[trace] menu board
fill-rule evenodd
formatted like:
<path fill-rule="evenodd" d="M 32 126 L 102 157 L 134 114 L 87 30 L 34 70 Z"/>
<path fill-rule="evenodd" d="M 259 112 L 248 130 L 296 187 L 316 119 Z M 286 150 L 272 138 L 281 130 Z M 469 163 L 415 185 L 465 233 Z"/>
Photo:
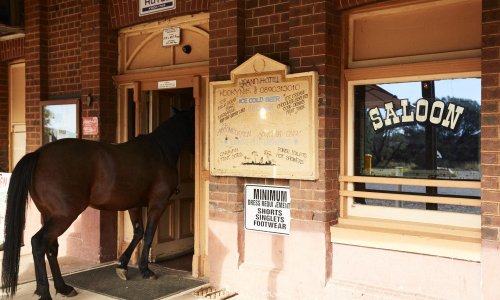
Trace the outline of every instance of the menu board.
<path fill-rule="evenodd" d="M 287 66 L 258 54 L 231 72 L 231 81 L 210 82 L 210 92 L 211 142 L 210 163 L 212 175 L 250 177 L 305 179 L 313 180 L 318 178 L 317 131 L 318 126 L 317 109 L 317 72 L 287 74 Z"/>

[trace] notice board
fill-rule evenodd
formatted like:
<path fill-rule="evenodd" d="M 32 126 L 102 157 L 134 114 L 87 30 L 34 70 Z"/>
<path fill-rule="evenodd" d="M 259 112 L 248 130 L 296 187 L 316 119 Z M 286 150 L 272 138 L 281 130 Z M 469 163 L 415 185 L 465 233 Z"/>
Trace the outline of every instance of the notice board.
<path fill-rule="evenodd" d="M 210 82 L 210 166 L 212 175 L 250 177 L 299 179 L 314 180 L 318 178 L 318 160 L 317 73 L 311 72 L 288 74 L 286 66 L 262 55 L 257 54 L 231 72 L 231 80 Z"/>

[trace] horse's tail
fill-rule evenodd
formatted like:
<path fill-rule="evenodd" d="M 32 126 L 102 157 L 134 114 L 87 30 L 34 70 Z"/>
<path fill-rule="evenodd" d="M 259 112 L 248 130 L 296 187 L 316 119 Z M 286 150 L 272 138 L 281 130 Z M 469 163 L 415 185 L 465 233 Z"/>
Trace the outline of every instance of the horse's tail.
<path fill-rule="evenodd" d="M 8 295 L 13 296 L 15 295 L 17 288 L 21 246 L 25 222 L 25 215 L 28 199 L 28 195 L 33 173 L 35 169 L 39 156 L 39 151 L 25 155 L 18 163 L 13 171 L 7 193 L 7 205 L 5 217 L 5 237 L 3 250 L 2 273 L 2 291 Z"/>

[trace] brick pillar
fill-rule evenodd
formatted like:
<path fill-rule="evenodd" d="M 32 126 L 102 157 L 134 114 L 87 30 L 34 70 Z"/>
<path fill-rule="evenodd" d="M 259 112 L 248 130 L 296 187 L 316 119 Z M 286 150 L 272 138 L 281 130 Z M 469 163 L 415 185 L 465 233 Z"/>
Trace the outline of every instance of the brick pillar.
<path fill-rule="evenodd" d="M 27 152 L 35 151 L 41 144 L 41 121 L 40 100 L 47 99 L 48 62 L 47 58 L 48 52 L 48 39 L 47 30 L 48 26 L 47 17 L 47 7 L 45 1 L 31 0 L 25 0 L 25 48 L 26 70 L 26 142 Z"/>
<path fill-rule="evenodd" d="M 210 80 L 224 80 L 229 79 L 230 71 L 243 62 L 244 56 L 244 42 L 245 32 L 244 9 L 245 1 L 239 0 L 219 0 L 215 1 L 211 1 L 209 5 L 210 17 L 209 58 L 210 56 L 209 66 Z"/>
<path fill-rule="evenodd" d="M 325 278 L 329 278 L 331 274 L 331 263 L 332 255 L 329 225 L 337 220 L 338 214 L 338 177 L 340 157 L 340 44 L 341 37 L 340 24 L 340 15 L 334 11 L 332 1 L 314 1 L 308 2 L 293 0 L 290 4 L 290 64 L 292 73 L 311 71 L 317 71 L 319 76 L 318 97 L 318 110 L 319 126 L 318 133 L 319 181 L 290 181 L 291 187 L 299 191 L 294 194 L 299 196 L 292 205 L 292 218 L 306 220 L 325 222 L 325 254 L 326 260 L 324 266 Z"/>
<path fill-rule="evenodd" d="M 82 117 L 98 117 L 99 123 L 99 136 L 82 136 L 82 138 L 110 142 L 116 142 L 116 124 L 117 106 L 116 89 L 113 84 L 112 75 L 116 74 L 118 52 L 117 47 L 117 33 L 110 29 L 110 19 L 107 12 L 107 6 L 103 1 L 83 0 L 81 6 L 82 10 L 81 15 L 81 95 L 91 95 L 91 105 L 87 104 L 84 97 L 82 103 Z M 85 222 L 93 222 L 98 220 L 100 234 L 97 248 L 99 261 L 108 261 L 116 258 L 117 240 L 117 212 L 89 210 L 85 213 L 89 215 Z M 95 232 L 85 232 L 90 240 Z"/>
<path fill-rule="evenodd" d="M 329 222 L 336 221 L 338 196 L 337 189 L 338 183 L 337 176 L 339 167 L 340 129 L 340 91 L 339 87 L 340 77 L 340 15 L 334 15 L 333 7 L 330 1 L 303 2 L 296 0 L 290 2 L 290 64 L 292 73 L 311 71 L 317 71 L 319 75 L 318 99 L 319 109 L 319 128 L 318 133 L 319 143 L 319 180 L 315 182 L 306 181 L 298 182 L 291 182 L 291 185 L 303 191 L 300 199 L 301 203 L 292 212 L 292 217 L 299 219 Z"/>
<path fill-rule="evenodd" d="M 500 287 L 497 280 L 500 267 L 500 141 L 500 88 L 499 84 L 500 68 L 500 4 L 495 1 L 483 1 L 482 47 L 482 85 L 481 138 L 481 169 L 482 173 L 481 190 L 482 212 L 482 255 L 481 259 L 483 300 L 497 299 L 500 294 Z"/>

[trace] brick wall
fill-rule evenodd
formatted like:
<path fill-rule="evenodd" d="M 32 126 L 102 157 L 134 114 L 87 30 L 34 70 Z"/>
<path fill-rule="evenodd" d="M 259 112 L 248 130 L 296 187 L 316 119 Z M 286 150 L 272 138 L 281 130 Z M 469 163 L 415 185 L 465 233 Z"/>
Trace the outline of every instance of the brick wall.
<path fill-rule="evenodd" d="M 52 0 L 48 4 L 47 15 L 49 21 L 47 30 L 48 40 L 48 97 L 53 98 L 59 96 L 63 96 L 78 95 L 81 89 L 80 82 L 80 67 L 79 63 L 81 54 L 81 48 L 86 48 L 80 42 L 80 0 L 68 0 L 64 1 Z"/>
<path fill-rule="evenodd" d="M 41 144 L 41 125 L 40 102 L 46 100 L 60 101 L 66 99 L 80 99 L 80 95 L 90 94 L 93 100 L 90 106 L 85 103 L 80 103 L 82 116 L 99 116 L 100 131 L 101 135 L 93 136 L 84 136 L 83 138 L 113 142 L 116 140 L 116 93 L 111 76 L 116 74 L 117 56 L 117 32 L 111 29 L 107 5 L 99 1 L 90 0 L 40 1 L 28 0 L 25 4 L 25 23 L 26 97 L 27 152 L 35 151 Z M 80 234 L 86 245 L 96 245 L 77 250 L 74 254 L 88 259 L 104 261 L 116 258 L 116 213 L 88 210 L 78 221 L 83 224 L 80 228 L 87 228 L 86 224 L 100 227 L 100 235 L 83 230 Z M 2 109 L 0 104 L 0 115 Z"/>
<path fill-rule="evenodd" d="M 245 60 L 257 53 L 259 53 L 278 61 L 284 64 L 288 64 L 289 54 L 289 4 L 287 0 L 267 1 L 251 0 L 245 2 Z"/>
<path fill-rule="evenodd" d="M 482 101 L 481 130 L 481 153 L 482 191 L 481 195 L 482 201 L 482 238 L 485 240 L 500 242 L 500 155 L 500 89 L 499 85 L 500 65 L 500 4 L 496 1 L 483 1 L 483 13 L 482 40 L 483 44 L 482 55 Z"/>
<path fill-rule="evenodd" d="M 319 169 L 320 177 L 319 181 L 283 180 L 224 177 L 211 177 L 210 192 L 210 208 L 212 212 L 241 212 L 243 208 L 243 187 L 245 183 L 288 185 L 292 188 L 292 218 L 296 219 L 332 222 L 337 216 L 338 183 L 337 179 L 339 159 L 340 131 L 339 87 L 340 65 L 340 17 L 334 11 L 332 1 L 231 1 L 212 1 L 210 5 L 210 80 L 225 80 L 229 78 L 230 71 L 245 60 L 257 53 L 261 53 L 291 67 L 291 73 L 314 71 L 319 72 L 319 158 L 320 164 Z"/>
<path fill-rule="evenodd" d="M 238 0 L 220 0 L 218 1 L 211 1 L 209 9 L 210 13 L 210 21 L 209 25 L 210 29 L 209 46 L 209 71 L 211 80 L 227 80 L 231 70 L 238 66 L 244 59 L 244 55 L 245 51 L 244 46 L 244 1 Z"/>
<path fill-rule="evenodd" d="M 337 0 L 332 2 L 336 3 L 335 4 L 336 9 L 344 9 L 351 8 L 367 4 L 369 4 L 377 2 L 388 1 L 386 0 Z"/>
<path fill-rule="evenodd" d="M 92 139 L 99 139 L 103 141 L 116 142 L 116 111 L 117 107 L 116 98 L 116 90 L 113 84 L 112 76 L 117 74 L 117 58 L 118 54 L 117 43 L 117 32 L 110 29 L 110 19 L 105 5 L 90 0 L 86 0 L 82 2 L 81 41 L 82 45 L 86 45 L 82 48 L 81 67 L 81 94 L 85 96 L 90 94 L 92 101 L 90 107 L 86 103 L 82 103 L 82 116 L 89 117 L 99 117 L 99 127 L 100 136 L 86 136 L 83 138 Z"/>
<path fill-rule="evenodd" d="M 160 19 L 164 19 L 180 15 L 191 14 L 208 10 L 209 0 L 194 0 L 176 1 L 176 9 L 139 17 L 139 0 L 109 0 L 108 9 L 111 23 L 110 24 L 113 29 L 121 28 L 141 23 Z"/>
<path fill-rule="evenodd" d="M 292 0 L 290 4 L 290 65 L 293 72 L 317 71 L 319 75 L 318 100 L 319 130 L 318 134 L 319 142 L 319 180 L 314 182 L 310 181 L 291 182 L 291 186 L 297 189 L 297 196 L 296 205 L 292 205 L 292 216 L 299 219 L 306 219 L 329 222 L 337 218 L 337 206 L 338 193 L 333 192 L 338 189 L 339 148 L 340 144 L 339 126 L 340 108 L 340 92 L 339 87 L 340 77 L 340 17 L 333 10 L 332 1 L 300 1 Z"/>
<path fill-rule="evenodd" d="M 0 61 L 3 62 L 16 59 L 23 58 L 24 54 L 24 37 L 19 37 L 21 38 L 17 38 L 0 41 Z"/>
<path fill-rule="evenodd" d="M 40 99 L 47 99 L 48 67 L 48 37 L 47 30 L 48 26 L 47 15 L 47 6 L 45 1 L 29 0 L 25 0 L 25 52 L 26 74 L 26 139 L 27 151 L 31 152 L 37 149 L 41 143 L 41 127 L 40 122 L 41 118 L 40 107 Z"/>

